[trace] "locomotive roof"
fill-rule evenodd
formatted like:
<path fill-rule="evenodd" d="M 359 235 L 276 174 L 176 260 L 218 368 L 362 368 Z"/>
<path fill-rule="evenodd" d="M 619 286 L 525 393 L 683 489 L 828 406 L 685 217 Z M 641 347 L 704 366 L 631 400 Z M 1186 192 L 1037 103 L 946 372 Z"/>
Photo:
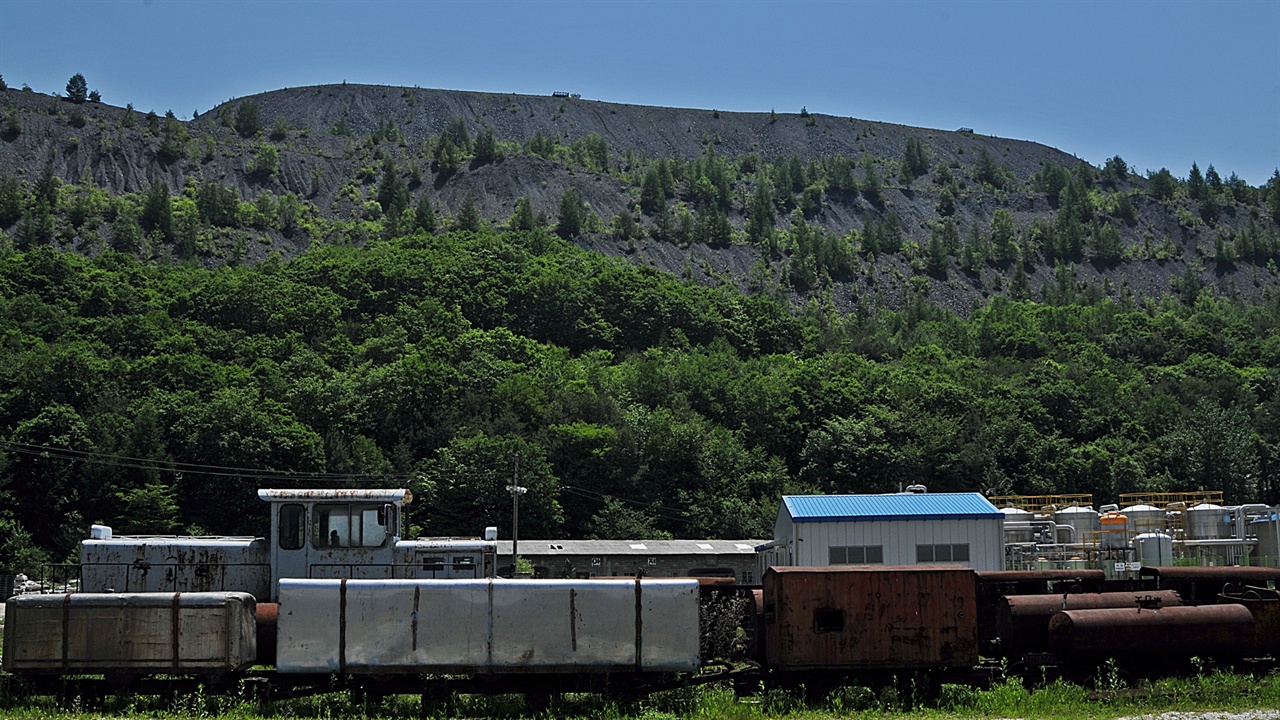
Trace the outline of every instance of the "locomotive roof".
<path fill-rule="evenodd" d="M 527 539 L 521 538 L 520 543 L 520 555 L 526 556 L 603 555 L 641 555 L 650 556 L 673 555 L 752 555 L 755 551 L 755 546 L 764 541 L 756 539 L 729 540 L 693 539 L 663 540 L 642 539 L 624 540 L 567 540 Z M 498 551 L 499 555 L 511 553 L 512 545 L 511 540 L 498 540 Z"/>
<path fill-rule="evenodd" d="M 941 519 L 1002 519 L 1002 513 L 978 492 L 964 493 L 918 493 L 843 495 L 792 495 L 783 497 L 783 504 L 792 521 L 798 523 Z"/>
<path fill-rule="evenodd" d="M 412 502 L 412 493 L 407 489 L 258 489 L 258 496 L 261 500 L 278 502 L 283 501 L 341 501 L 398 502 L 406 505 Z"/>

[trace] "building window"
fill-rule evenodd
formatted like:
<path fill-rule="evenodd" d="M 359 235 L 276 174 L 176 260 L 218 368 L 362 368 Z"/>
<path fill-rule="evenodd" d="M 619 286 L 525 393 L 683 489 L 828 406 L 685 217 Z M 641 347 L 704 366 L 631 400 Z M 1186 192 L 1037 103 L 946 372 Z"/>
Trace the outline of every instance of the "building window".
<path fill-rule="evenodd" d="M 917 545 L 917 563 L 950 562 L 968 562 L 970 558 L 969 544 L 937 544 L 935 545 Z"/>
<path fill-rule="evenodd" d="M 830 546 L 829 551 L 829 565 L 852 565 L 883 564 L 883 546 Z"/>

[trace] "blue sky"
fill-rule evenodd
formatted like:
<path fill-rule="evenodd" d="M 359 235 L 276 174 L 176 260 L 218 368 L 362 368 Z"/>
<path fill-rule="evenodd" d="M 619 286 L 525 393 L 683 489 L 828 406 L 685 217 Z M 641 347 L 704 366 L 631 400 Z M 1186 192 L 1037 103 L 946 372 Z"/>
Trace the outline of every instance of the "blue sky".
<path fill-rule="evenodd" d="M 202 0 L 0 0 L 0 74 L 10 86 L 62 93 L 69 76 L 80 71 L 109 103 L 189 117 L 228 99 L 279 88 L 341 81 L 529 94 L 571 91 L 592 99 L 639 104 L 749 111 L 814 112 L 945 129 L 967 126 L 987 134 L 1039 141 L 1099 164 L 1117 153 L 1139 171 L 1166 167 L 1183 178 L 1194 161 L 1261 185 L 1280 164 L 1280 0 L 1193 2 L 910 2 L 481 2 Z"/>

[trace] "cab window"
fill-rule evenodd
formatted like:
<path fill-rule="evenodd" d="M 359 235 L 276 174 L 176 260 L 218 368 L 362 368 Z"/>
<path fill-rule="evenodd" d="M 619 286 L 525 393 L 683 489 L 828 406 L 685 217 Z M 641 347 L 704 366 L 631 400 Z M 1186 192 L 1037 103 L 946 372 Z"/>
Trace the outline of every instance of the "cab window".
<path fill-rule="evenodd" d="M 395 513 L 387 511 L 384 505 L 325 504 L 315 506 L 313 521 L 313 545 L 318 548 L 355 547 L 369 548 L 380 547 L 386 543 L 393 529 L 390 525 L 394 523 Z"/>

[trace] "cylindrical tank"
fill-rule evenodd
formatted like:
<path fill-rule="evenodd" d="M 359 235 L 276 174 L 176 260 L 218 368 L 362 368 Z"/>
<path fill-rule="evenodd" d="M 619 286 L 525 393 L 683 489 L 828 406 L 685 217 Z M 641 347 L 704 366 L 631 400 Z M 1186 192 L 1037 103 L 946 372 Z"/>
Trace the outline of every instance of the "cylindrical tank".
<path fill-rule="evenodd" d="M 1164 533 L 1141 533 L 1134 538 L 1134 548 L 1137 561 L 1144 566 L 1153 567 L 1169 566 L 1174 564 L 1172 537 Z"/>
<path fill-rule="evenodd" d="M 1260 559 L 1267 558 L 1280 558 L 1280 513 L 1272 513 L 1250 523 L 1248 533 L 1258 539 L 1257 554 Z"/>
<path fill-rule="evenodd" d="M 1034 519 L 1034 513 L 1015 507 L 1005 507 L 1000 510 L 1004 517 L 1005 544 L 1026 543 L 1034 542 L 1034 530 L 1030 522 Z"/>
<path fill-rule="evenodd" d="M 1153 532 L 1158 532 L 1164 529 L 1164 511 L 1151 505 L 1138 504 L 1124 508 L 1121 512 L 1129 518 L 1129 530 L 1134 534 Z"/>
<path fill-rule="evenodd" d="M 1167 653 L 1182 659 L 1195 655 L 1222 657 L 1240 657 L 1253 651 L 1254 621 L 1252 613 L 1242 605 L 1205 605 L 1162 608 L 1158 610 L 1120 608 L 1059 611 L 1049 621 L 1050 647 L 1062 658 L 1090 661 L 1108 658 L 1140 657 L 1152 662 L 1158 661 L 1158 655 Z"/>
<path fill-rule="evenodd" d="M 1218 539 L 1231 537 L 1231 523 L 1230 512 L 1225 508 L 1215 504 L 1203 503 L 1194 506 L 1186 510 L 1184 515 L 1186 536 L 1188 540 Z"/>
<path fill-rule="evenodd" d="M 1057 511 L 1054 515 L 1055 522 L 1060 526 L 1066 525 L 1075 528 L 1074 537 L 1070 538 L 1058 538 L 1059 542 L 1081 542 L 1092 533 L 1097 533 L 1100 527 L 1099 513 L 1090 507 L 1068 507 Z"/>
<path fill-rule="evenodd" d="M 1002 654 L 1015 655 L 1026 652 L 1044 652 L 1048 650 L 1048 621 L 1054 613 L 1065 610 L 1108 608 L 1168 607 L 1182 605 L 1181 597 L 1173 590 L 1137 592 L 1077 593 L 1046 595 L 1005 595 L 998 600 L 996 625 Z"/>
<path fill-rule="evenodd" d="M 1100 527 L 1098 535 L 1100 547 L 1105 550 L 1127 548 L 1130 535 L 1130 529 L 1128 517 L 1123 513 L 1112 511 L 1100 516 L 1099 521 Z"/>

